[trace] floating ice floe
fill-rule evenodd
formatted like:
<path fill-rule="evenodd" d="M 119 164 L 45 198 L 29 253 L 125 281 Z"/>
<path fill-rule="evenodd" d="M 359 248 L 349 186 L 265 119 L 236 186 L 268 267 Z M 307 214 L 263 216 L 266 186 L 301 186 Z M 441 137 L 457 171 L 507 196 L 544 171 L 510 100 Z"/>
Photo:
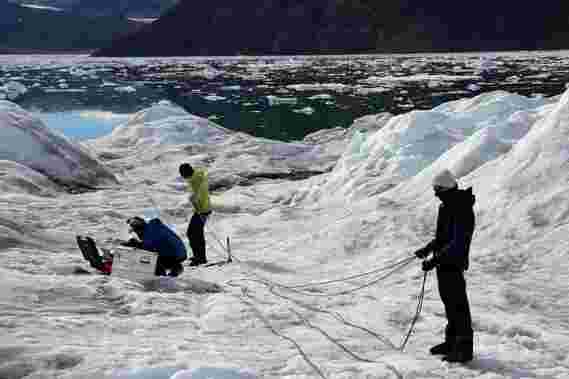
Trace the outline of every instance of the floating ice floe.
<path fill-rule="evenodd" d="M 219 101 L 226 100 L 227 98 L 222 96 L 214 95 L 208 95 L 203 98 L 209 101 Z"/>
<path fill-rule="evenodd" d="M 482 88 L 478 85 L 476 84 L 470 84 L 466 87 L 467 89 L 468 90 L 474 92 L 478 91 Z"/>
<path fill-rule="evenodd" d="M 294 113 L 298 113 L 307 115 L 311 115 L 315 112 L 314 108 L 310 107 L 303 107 L 305 108 L 293 110 Z"/>
<path fill-rule="evenodd" d="M 223 90 L 232 91 L 236 91 L 241 90 L 242 87 L 239 85 L 234 85 L 232 86 L 222 86 L 221 89 Z"/>
<path fill-rule="evenodd" d="M 116 86 L 115 91 L 123 93 L 133 93 L 137 91 L 136 88 L 135 88 L 131 86 L 127 86 L 123 87 L 117 87 Z"/>
<path fill-rule="evenodd" d="M 101 87 L 118 87 L 119 85 L 119 84 L 111 82 L 104 81 L 101 85 Z"/>
<path fill-rule="evenodd" d="M 435 75 L 431 74 L 418 74 L 416 75 L 394 76 L 390 75 L 384 76 L 371 76 L 365 79 L 360 80 L 359 83 L 376 84 L 390 82 L 422 82 L 420 81 L 429 82 L 448 82 L 466 80 L 474 80 L 479 79 L 479 76 L 467 75 L 445 75 L 439 74 Z"/>
<path fill-rule="evenodd" d="M 272 95 L 266 96 L 266 97 L 270 106 L 281 105 L 285 105 L 283 104 L 289 105 L 293 105 L 297 104 L 298 100 L 297 98 L 285 97 L 279 97 Z"/>
<path fill-rule="evenodd" d="M 319 95 L 314 95 L 309 97 L 308 99 L 311 100 L 328 100 L 333 98 L 333 96 L 329 94 L 317 94 Z"/>
<path fill-rule="evenodd" d="M 357 88 L 354 93 L 358 95 L 367 95 L 372 94 L 383 93 L 388 91 L 391 90 L 386 88 L 380 87 L 369 88 L 365 88 L 359 87 L 361 88 Z"/>
<path fill-rule="evenodd" d="M 202 70 L 191 71 L 188 75 L 192 76 L 193 77 L 201 77 L 207 79 L 213 79 L 219 76 L 224 74 L 224 72 L 210 67 Z"/>
<path fill-rule="evenodd" d="M 301 84 L 289 85 L 285 88 L 291 89 L 297 91 L 317 91 L 328 90 L 338 92 L 346 92 L 351 90 L 351 86 L 346 85 L 339 83 L 315 83 L 311 84 Z"/>
<path fill-rule="evenodd" d="M 87 92 L 87 89 L 73 88 L 46 88 L 42 90 L 47 93 L 82 93 Z"/>

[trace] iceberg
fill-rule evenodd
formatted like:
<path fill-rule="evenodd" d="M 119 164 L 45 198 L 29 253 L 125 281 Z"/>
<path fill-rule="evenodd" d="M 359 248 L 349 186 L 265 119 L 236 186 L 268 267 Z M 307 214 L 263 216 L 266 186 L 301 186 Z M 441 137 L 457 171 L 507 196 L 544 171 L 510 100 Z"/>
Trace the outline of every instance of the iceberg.
<path fill-rule="evenodd" d="M 110 135 L 100 138 L 96 141 L 96 145 L 105 145 L 119 147 L 170 144 L 186 144 L 195 143 L 199 144 L 216 143 L 221 141 L 230 131 L 206 119 L 189 114 L 182 108 L 164 100 L 151 107 L 138 112 L 128 118 L 127 122 L 116 127 Z"/>
<path fill-rule="evenodd" d="M 40 119 L 34 116 L 15 104 L 8 101 L 0 101 L 0 160 L 12 161 L 32 169 L 60 184 L 76 187 L 94 187 L 101 185 L 117 183 L 116 177 L 84 148 L 79 145 L 72 143 L 64 137 L 47 128 Z"/>

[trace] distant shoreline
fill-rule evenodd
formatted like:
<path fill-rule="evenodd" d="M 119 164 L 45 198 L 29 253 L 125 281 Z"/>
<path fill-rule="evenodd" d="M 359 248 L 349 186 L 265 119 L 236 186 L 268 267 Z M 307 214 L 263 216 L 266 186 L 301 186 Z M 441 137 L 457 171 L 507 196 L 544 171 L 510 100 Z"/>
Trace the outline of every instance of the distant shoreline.
<path fill-rule="evenodd" d="M 28 54 L 39 55 L 91 55 L 96 49 L 87 50 L 83 49 L 71 50 L 67 49 L 63 50 L 55 49 L 45 49 L 23 48 L 4 48 L 0 47 L 0 55 L 24 55 Z"/>
<path fill-rule="evenodd" d="M 569 49 L 565 48 L 557 49 L 541 49 L 529 50 L 525 49 L 513 50 L 476 50 L 454 51 L 428 51 L 406 52 L 397 51 L 391 52 L 373 52 L 351 53 L 317 54 L 313 53 L 299 54 L 264 54 L 254 55 L 250 54 L 222 55 L 192 55 L 154 56 L 150 55 L 146 56 L 141 56 L 137 55 L 116 57 L 110 56 L 94 56 L 102 58 L 234 58 L 238 57 L 247 58 L 252 58 L 263 57 L 267 58 L 290 57 L 316 57 L 325 56 L 330 57 L 353 56 L 362 56 L 393 55 L 397 56 L 418 55 L 440 55 L 449 54 L 453 55 L 486 54 L 501 54 L 532 53 L 543 54 L 565 52 L 569 53 Z M 0 47 L 0 55 L 87 55 L 91 56 L 99 49 L 79 49 L 75 50 L 63 49 L 45 49 L 23 48 L 4 48 Z"/>

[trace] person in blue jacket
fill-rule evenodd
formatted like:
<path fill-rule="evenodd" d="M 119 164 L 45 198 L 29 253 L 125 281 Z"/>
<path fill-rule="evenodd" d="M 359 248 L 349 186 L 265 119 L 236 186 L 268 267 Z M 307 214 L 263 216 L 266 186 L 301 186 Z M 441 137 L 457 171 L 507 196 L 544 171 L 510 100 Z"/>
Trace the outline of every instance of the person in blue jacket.
<path fill-rule="evenodd" d="M 139 217 L 133 217 L 126 220 L 132 232 L 136 234 L 139 240 L 132 238 L 128 241 L 121 243 L 122 246 L 134 247 L 158 253 L 155 275 L 176 277 L 183 272 L 183 267 L 182 263 L 187 259 L 187 254 L 185 246 L 183 242 L 170 228 L 165 225 L 156 217 L 148 222 Z"/>
<path fill-rule="evenodd" d="M 438 212 L 437 223 L 435 238 L 424 247 L 415 252 L 416 256 L 424 260 L 422 264 L 422 270 L 429 271 L 436 268 L 440 296 L 444 305 L 447 322 L 444 342 L 431 348 L 430 353 L 436 355 L 444 355 L 443 360 L 451 362 L 466 362 L 473 359 L 473 333 L 470 309 L 466 289 L 464 273 L 469 267 L 469 253 L 471 241 L 475 226 L 475 217 L 473 209 L 475 198 L 471 188 L 463 190 L 458 188 L 458 184 L 453 174 L 448 170 L 444 170 L 433 179 L 433 187 L 435 195 L 441 202 Z M 433 256 L 426 260 L 431 252 Z"/>

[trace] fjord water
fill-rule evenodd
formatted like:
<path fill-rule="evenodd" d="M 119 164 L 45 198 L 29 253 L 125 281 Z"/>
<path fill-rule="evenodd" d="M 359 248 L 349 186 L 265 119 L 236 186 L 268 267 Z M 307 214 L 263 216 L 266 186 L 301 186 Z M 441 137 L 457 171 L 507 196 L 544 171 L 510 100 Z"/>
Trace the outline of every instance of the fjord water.
<path fill-rule="evenodd" d="M 15 101 L 26 109 L 36 113 L 50 126 L 75 139 L 93 138 L 107 134 L 128 115 L 163 100 L 169 100 L 183 107 L 191 114 L 208 118 L 222 126 L 262 137 L 286 141 L 302 139 L 306 134 L 322 129 L 349 126 L 356 117 L 384 112 L 397 114 L 416 109 L 430 109 L 444 102 L 498 89 L 529 96 L 548 96 L 561 93 L 569 77 L 567 52 L 520 52 L 461 54 L 280 57 L 243 57 L 98 59 L 81 56 L 0 56 L 0 84 L 16 80 L 29 90 Z"/>

